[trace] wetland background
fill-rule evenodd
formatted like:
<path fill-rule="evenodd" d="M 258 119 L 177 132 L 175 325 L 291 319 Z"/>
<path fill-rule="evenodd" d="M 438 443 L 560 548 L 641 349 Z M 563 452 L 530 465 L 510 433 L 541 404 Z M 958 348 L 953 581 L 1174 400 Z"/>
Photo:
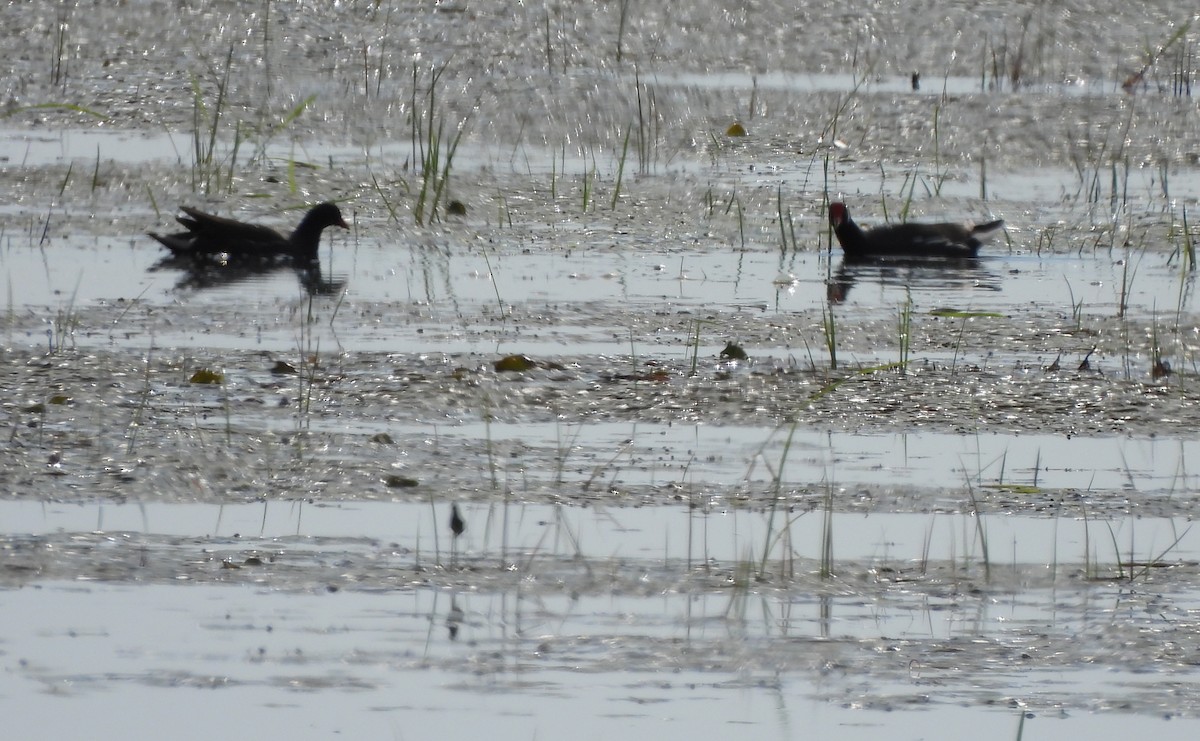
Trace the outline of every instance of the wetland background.
<path fill-rule="evenodd" d="M 831 733 L 838 738 L 1105 735 L 1142 731 L 1193 739 L 1200 691 L 1200 536 L 1193 531 L 1198 380 L 1193 227 L 1200 193 L 1200 107 L 1195 96 L 1197 22 L 1175 3 L 759 3 L 126 2 L 33 2 L 6 6 L 0 132 L 0 258 L 6 278 L 0 662 L 14 733 L 60 737 L 114 718 L 114 733 L 181 737 L 383 735 L 611 736 Z M 290 272 L 196 277 L 170 267 L 145 231 L 168 229 L 179 203 L 286 228 L 317 200 L 336 200 L 354 223 L 349 234 L 328 235 L 316 284 Z M 846 199 L 859 222 L 1005 218 L 1007 233 L 971 267 L 843 266 L 824 219 L 829 200 Z M 461 538 L 448 530 L 452 501 L 467 521 Z M 513 354 L 531 359 L 520 371 L 494 365 Z"/>

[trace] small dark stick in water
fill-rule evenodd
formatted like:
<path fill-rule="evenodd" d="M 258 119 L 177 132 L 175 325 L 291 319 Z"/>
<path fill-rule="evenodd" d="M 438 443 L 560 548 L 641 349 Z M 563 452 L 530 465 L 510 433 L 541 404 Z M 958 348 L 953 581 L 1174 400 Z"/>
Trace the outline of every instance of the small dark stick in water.
<path fill-rule="evenodd" d="M 452 510 L 450 520 L 450 527 L 454 537 L 456 538 L 462 534 L 465 530 L 465 523 L 461 516 L 461 515 L 456 503 L 452 504 Z"/>

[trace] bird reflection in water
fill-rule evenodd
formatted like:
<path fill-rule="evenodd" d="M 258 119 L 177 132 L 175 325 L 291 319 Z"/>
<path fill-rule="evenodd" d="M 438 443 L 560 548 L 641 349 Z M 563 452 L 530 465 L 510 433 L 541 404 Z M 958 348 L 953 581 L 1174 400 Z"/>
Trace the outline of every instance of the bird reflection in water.
<path fill-rule="evenodd" d="M 175 286 L 175 290 L 205 290 L 265 279 L 269 276 L 285 272 L 294 272 L 302 289 L 310 296 L 336 295 L 345 288 L 345 280 L 323 272 L 319 260 L 280 256 L 270 259 L 230 259 L 225 256 L 201 257 L 170 255 L 160 260 L 149 268 L 150 273 L 165 270 L 175 270 L 183 272 Z"/>
<path fill-rule="evenodd" d="M 456 595 L 451 595 L 451 607 L 447 615 L 445 623 L 448 631 L 448 636 L 451 641 L 456 640 L 460 628 L 464 621 L 465 615 L 464 611 L 457 604 Z"/>
<path fill-rule="evenodd" d="M 846 301 L 852 288 L 859 282 L 879 284 L 884 287 L 942 289 L 965 289 L 997 292 L 1001 290 L 1002 277 L 986 266 L 985 261 L 977 258 L 962 259 L 912 258 L 881 258 L 868 261 L 843 261 L 830 277 L 827 283 L 827 300 L 832 304 L 840 304 Z"/>

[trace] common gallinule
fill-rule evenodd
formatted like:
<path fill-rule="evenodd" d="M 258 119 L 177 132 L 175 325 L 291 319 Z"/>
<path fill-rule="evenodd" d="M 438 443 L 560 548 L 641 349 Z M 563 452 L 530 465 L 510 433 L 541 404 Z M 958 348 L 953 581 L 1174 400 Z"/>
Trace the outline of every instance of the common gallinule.
<path fill-rule="evenodd" d="M 179 258 L 211 259 L 223 254 L 228 261 L 266 261 L 287 258 L 300 262 L 317 260 L 322 230 L 330 226 L 348 228 L 338 207 L 334 203 L 325 202 L 310 209 L 293 232 L 286 237 L 267 227 L 238 221 L 205 213 L 186 206 L 179 207 L 186 215 L 177 217 L 177 221 L 185 227 L 187 231 L 169 235 L 149 234 Z"/>
<path fill-rule="evenodd" d="M 975 226 L 953 223 L 919 224 L 912 223 L 884 226 L 865 231 L 852 220 L 845 204 L 838 202 L 830 205 L 829 219 L 847 260 L 859 261 L 890 257 L 917 258 L 975 258 L 983 240 L 1003 228 L 1003 219 Z"/>

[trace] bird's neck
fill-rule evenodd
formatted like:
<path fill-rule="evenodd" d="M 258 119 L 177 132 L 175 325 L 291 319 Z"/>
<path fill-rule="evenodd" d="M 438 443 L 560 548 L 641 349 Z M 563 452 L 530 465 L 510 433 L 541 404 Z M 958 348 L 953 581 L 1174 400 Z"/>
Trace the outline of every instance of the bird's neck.
<path fill-rule="evenodd" d="M 834 230 L 840 244 L 845 252 L 852 255 L 861 253 L 865 251 L 867 241 L 865 233 L 854 221 L 848 218 L 836 226 Z"/>
<path fill-rule="evenodd" d="M 323 228 L 319 226 L 310 218 L 306 217 L 299 224 L 289 237 L 289 241 L 296 255 L 309 258 L 316 258 L 318 254 L 321 236 Z"/>

